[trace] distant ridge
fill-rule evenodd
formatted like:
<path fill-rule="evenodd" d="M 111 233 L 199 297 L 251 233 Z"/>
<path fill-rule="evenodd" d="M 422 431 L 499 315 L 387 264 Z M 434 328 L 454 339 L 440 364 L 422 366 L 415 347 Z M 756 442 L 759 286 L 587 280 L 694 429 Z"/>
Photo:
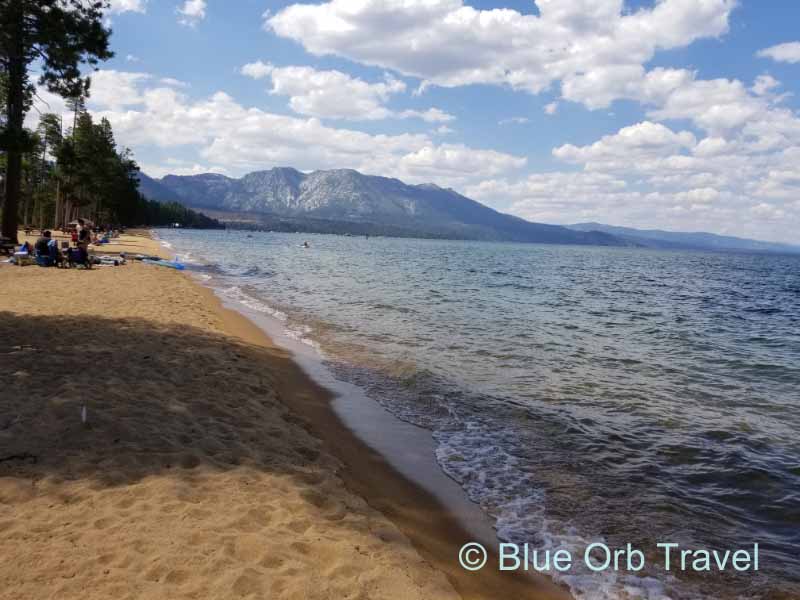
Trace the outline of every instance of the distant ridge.
<path fill-rule="evenodd" d="M 163 203 L 174 202 L 182 202 L 182 198 L 173 191 L 156 180 L 141 172 L 138 175 L 140 185 L 139 192 L 148 199 L 152 200 L 156 200 Z"/>
<path fill-rule="evenodd" d="M 168 195 L 178 197 L 183 204 L 207 213 L 234 226 L 267 228 L 288 231 L 307 231 L 481 240 L 541 243 L 622 246 L 631 244 L 605 232 L 576 231 L 560 226 L 534 223 L 499 212 L 455 192 L 432 184 L 408 185 L 397 179 L 366 175 L 350 169 L 318 171 L 307 174 L 292 168 L 274 168 L 248 174 L 238 180 L 218 174 L 204 174 L 188 176 L 168 175 L 159 180 L 142 175 L 142 193 L 151 199 L 160 200 Z"/>
<path fill-rule="evenodd" d="M 730 236 L 726 236 L 703 232 L 677 232 L 658 230 L 642 230 L 633 228 L 614 226 L 593 222 L 589 222 L 566 226 L 576 231 L 601 231 L 638 245 L 654 248 L 669 249 L 681 249 L 786 253 L 800 253 L 800 246 L 754 240 Z"/>

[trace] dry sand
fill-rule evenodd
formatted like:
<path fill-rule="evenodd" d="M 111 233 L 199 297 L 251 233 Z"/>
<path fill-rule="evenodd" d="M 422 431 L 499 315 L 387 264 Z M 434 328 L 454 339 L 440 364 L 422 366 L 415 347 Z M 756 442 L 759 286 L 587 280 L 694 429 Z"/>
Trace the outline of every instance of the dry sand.
<path fill-rule="evenodd" d="M 293 362 L 245 319 L 222 308 L 212 293 L 177 271 L 138 263 L 89 271 L 0 266 L 0 556 L 0 599 L 249 598 L 346 599 L 563 598 L 568 596 L 550 584 L 489 572 L 471 576 L 458 568 L 455 553 L 467 536 L 441 506 L 400 476 L 333 417 L 326 393 L 308 380 Z M 102 251 L 161 252 L 149 238 L 129 236 Z M 81 422 L 81 406 L 87 407 L 87 424 Z"/>

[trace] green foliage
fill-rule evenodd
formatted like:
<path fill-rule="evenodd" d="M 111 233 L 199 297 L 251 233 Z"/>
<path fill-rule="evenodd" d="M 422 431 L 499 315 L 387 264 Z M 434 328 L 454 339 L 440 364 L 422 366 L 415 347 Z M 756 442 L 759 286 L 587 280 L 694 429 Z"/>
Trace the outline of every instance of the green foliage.
<path fill-rule="evenodd" d="M 82 112 L 77 115 L 75 128 L 70 137 L 64 138 L 56 148 L 59 170 L 63 180 L 62 188 L 73 207 L 96 223 L 130 226 L 141 225 L 167 225 L 175 223 L 189 227 L 210 227 L 219 226 L 216 222 L 176 204 L 164 204 L 148 201 L 139 193 L 139 168 L 129 149 L 118 149 L 110 122 L 104 118 L 96 124 L 88 112 Z M 58 135 L 55 131 L 52 136 L 57 139 Z"/>
<path fill-rule="evenodd" d="M 139 207 L 140 212 L 135 223 L 152 226 L 171 226 L 178 223 L 183 228 L 216 229 L 224 227 L 218 221 L 207 216 L 187 208 L 178 203 L 162 203 L 142 198 Z"/>
<path fill-rule="evenodd" d="M 104 25 L 104 11 L 110 7 L 107 0 L 0 0 L 0 166 L 5 172 L 2 218 L 3 236 L 15 237 L 20 220 L 26 225 L 59 226 L 78 216 L 86 217 L 99 224 L 126 225 L 161 225 L 179 223 L 185 226 L 214 226 L 215 222 L 182 207 L 149 203 L 138 192 L 138 166 L 128 150 L 117 148 L 110 122 L 104 119 L 96 124 L 85 108 L 85 100 L 90 91 L 91 81 L 80 69 L 87 65 L 91 67 L 114 56 L 109 47 L 110 30 Z M 36 132 L 27 131 L 23 125 L 35 91 L 29 76 L 34 62 L 39 76 L 38 85 L 67 99 L 74 116 L 67 137 L 59 115 L 43 115 Z"/>
<path fill-rule="evenodd" d="M 109 48 L 110 31 L 103 23 L 103 13 L 109 6 L 108 1 L 86 0 L 0 0 L 0 71 L 3 75 L 0 96 L 4 101 L 4 107 L 0 115 L 0 143 L 6 154 L 5 193 L 2 215 L 2 233 L 9 237 L 16 237 L 17 223 L 24 180 L 23 154 L 31 154 L 33 141 L 23 126 L 25 115 L 29 111 L 33 90 L 29 75 L 33 62 L 40 75 L 38 83 L 53 93 L 72 98 L 86 96 L 91 81 L 80 72 L 83 65 L 94 66 L 114 55 Z"/>
<path fill-rule="evenodd" d="M 40 83 L 53 93 L 66 97 L 86 95 L 88 88 L 88 79 L 81 74 L 81 65 L 97 66 L 98 62 L 114 57 L 109 48 L 110 30 L 106 28 L 103 22 L 104 11 L 109 8 L 109 1 L 68 0 L 0 0 L 0 59 L 10 74 L 21 65 L 26 77 L 29 65 L 34 61 L 39 61 Z"/>
<path fill-rule="evenodd" d="M 20 201 L 18 218 L 25 225 L 40 227 L 57 227 L 78 217 L 84 217 L 99 225 L 124 226 L 165 226 L 177 223 L 184 227 L 213 228 L 220 226 L 218 222 L 175 203 L 165 204 L 147 200 L 139 192 L 139 168 L 129 149 L 118 149 L 110 122 L 104 118 L 97 124 L 88 112 L 82 111 L 75 116 L 75 127 L 68 136 L 63 135 L 61 117 L 53 114 L 43 114 L 35 132 L 27 132 L 31 142 L 23 157 Z"/>

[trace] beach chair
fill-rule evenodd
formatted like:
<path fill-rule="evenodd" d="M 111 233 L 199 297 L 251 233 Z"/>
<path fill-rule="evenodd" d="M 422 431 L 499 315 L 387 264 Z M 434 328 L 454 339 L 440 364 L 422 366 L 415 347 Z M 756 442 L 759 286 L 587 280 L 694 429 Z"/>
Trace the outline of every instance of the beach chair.
<path fill-rule="evenodd" d="M 48 253 L 42 252 L 37 248 L 35 251 L 35 261 L 38 266 L 45 267 L 58 267 L 63 266 L 64 261 L 56 245 L 55 241 L 52 241 L 47 245 Z"/>
<path fill-rule="evenodd" d="M 34 258 L 27 252 L 18 251 L 13 254 L 13 258 L 14 262 L 17 266 L 26 266 L 34 263 Z"/>
<path fill-rule="evenodd" d="M 69 267 L 72 268 L 76 266 L 82 266 L 87 269 L 91 269 L 91 259 L 87 253 L 84 254 L 79 248 L 71 248 L 67 250 L 66 259 Z"/>
<path fill-rule="evenodd" d="M 56 263 L 53 257 L 46 255 L 42 255 L 37 253 L 35 260 L 36 264 L 41 267 L 52 267 L 56 265 Z"/>

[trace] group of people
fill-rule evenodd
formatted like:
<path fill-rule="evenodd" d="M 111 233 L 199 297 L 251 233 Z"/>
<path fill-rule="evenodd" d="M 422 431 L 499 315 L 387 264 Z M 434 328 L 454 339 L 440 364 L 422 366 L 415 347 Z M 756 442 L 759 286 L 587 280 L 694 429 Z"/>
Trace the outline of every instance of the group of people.
<path fill-rule="evenodd" d="M 72 241 L 76 244 L 74 248 L 66 248 L 64 252 L 59 248 L 58 243 L 53 237 L 51 231 L 45 229 L 32 247 L 27 240 L 21 247 L 15 256 L 21 261 L 25 254 L 33 258 L 38 265 L 48 267 L 57 267 L 81 265 L 91 269 L 91 261 L 89 257 L 89 246 L 93 241 L 92 232 L 83 219 L 79 219 L 76 229 L 72 233 Z"/>

